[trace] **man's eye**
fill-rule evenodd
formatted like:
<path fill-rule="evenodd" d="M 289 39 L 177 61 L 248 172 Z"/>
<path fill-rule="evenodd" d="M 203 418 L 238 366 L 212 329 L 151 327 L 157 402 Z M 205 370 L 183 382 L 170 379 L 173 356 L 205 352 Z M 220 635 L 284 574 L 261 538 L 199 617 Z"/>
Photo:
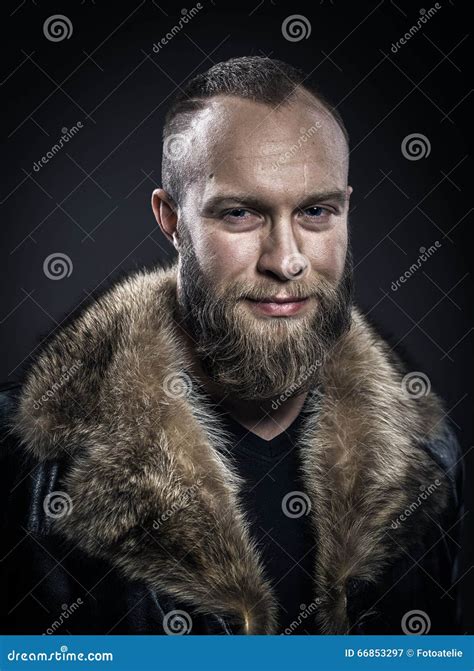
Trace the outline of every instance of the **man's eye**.
<path fill-rule="evenodd" d="M 224 213 L 224 217 L 229 216 L 233 218 L 237 218 L 241 219 L 245 218 L 246 215 L 250 214 L 249 211 L 243 208 L 236 208 L 227 211 Z"/>
<path fill-rule="evenodd" d="M 245 208 L 234 208 L 223 212 L 222 217 L 223 221 L 227 222 L 231 224 L 243 226 L 244 225 L 252 225 L 259 220 L 257 214 Z"/>
<path fill-rule="evenodd" d="M 312 218 L 321 218 L 331 213 L 325 208 L 319 206 L 315 206 L 313 207 L 307 208 L 303 210 L 304 214 Z"/>

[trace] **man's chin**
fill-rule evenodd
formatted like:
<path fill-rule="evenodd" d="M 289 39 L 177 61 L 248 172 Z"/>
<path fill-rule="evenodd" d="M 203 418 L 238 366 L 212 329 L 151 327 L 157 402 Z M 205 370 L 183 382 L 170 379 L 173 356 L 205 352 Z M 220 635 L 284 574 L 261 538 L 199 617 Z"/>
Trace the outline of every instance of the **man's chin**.
<path fill-rule="evenodd" d="M 319 377 L 320 368 L 323 357 L 323 349 L 318 338 L 308 337 L 309 331 L 307 327 L 290 319 L 261 319 L 249 314 L 244 308 L 234 313 L 233 328 L 234 333 L 240 333 L 241 337 L 234 340 L 239 346 L 227 350 L 223 349 L 215 356 L 203 361 L 206 374 L 227 395 L 235 399 L 246 400 L 271 401 L 283 395 L 288 398 L 299 392 L 307 391 Z"/>

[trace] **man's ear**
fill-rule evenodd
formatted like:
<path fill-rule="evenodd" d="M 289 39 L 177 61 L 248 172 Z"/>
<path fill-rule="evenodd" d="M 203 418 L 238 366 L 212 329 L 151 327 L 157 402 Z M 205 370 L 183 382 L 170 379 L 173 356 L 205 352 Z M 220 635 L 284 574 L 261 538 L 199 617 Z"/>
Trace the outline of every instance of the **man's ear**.
<path fill-rule="evenodd" d="M 178 248 L 177 237 L 178 209 L 176 204 L 171 196 L 163 188 L 158 188 L 153 191 L 151 201 L 153 212 L 157 222 L 162 232 L 169 241 L 176 249 Z"/>
<path fill-rule="evenodd" d="M 350 196 L 351 195 L 353 191 L 353 187 L 352 186 L 348 186 L 347 189 L 347 194 L 349 198 Z"/>

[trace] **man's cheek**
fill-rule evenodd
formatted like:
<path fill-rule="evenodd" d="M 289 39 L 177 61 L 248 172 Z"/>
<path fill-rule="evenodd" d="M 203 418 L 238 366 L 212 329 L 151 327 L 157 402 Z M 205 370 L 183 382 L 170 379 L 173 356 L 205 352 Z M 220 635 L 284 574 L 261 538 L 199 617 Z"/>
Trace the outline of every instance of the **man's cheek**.
<path fill-rule="evenodd" d="M 216 236 L 208 240 L 206 254 L 209 254 L 209 261 L 212 266 L 213 270 L 221 276 L 234 275 L 255 266 L 258 260 L 258 243 L 243 235 L 232 235 L 224 237 Z"/>
<path fill-rule="evenodd" d="M 321 273 L 330 280 L 337 282 L 342 277 L 347 251 L 347 236 L 343 234 L 338 234 L 340 235 L 323 237 L 319 238 L 316 244 L 307 249 L 307 254 L 309 255 L 311 266 L 315 271 Z"/>

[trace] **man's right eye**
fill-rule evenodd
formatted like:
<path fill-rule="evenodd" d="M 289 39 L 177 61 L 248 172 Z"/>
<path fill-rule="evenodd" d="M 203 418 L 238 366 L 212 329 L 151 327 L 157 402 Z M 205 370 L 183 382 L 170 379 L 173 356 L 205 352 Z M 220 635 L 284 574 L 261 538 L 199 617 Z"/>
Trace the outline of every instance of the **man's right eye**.
<path fill-rule="evenodd" d="M 229 210 L 224 213 L 224 218 L 228 217 L 233 218 L 241 219 L 245 218 L 246 215 L 250 215 L 251 214 L 248 209 L 240 208 L 235 208 L 230 210 Z"/>

